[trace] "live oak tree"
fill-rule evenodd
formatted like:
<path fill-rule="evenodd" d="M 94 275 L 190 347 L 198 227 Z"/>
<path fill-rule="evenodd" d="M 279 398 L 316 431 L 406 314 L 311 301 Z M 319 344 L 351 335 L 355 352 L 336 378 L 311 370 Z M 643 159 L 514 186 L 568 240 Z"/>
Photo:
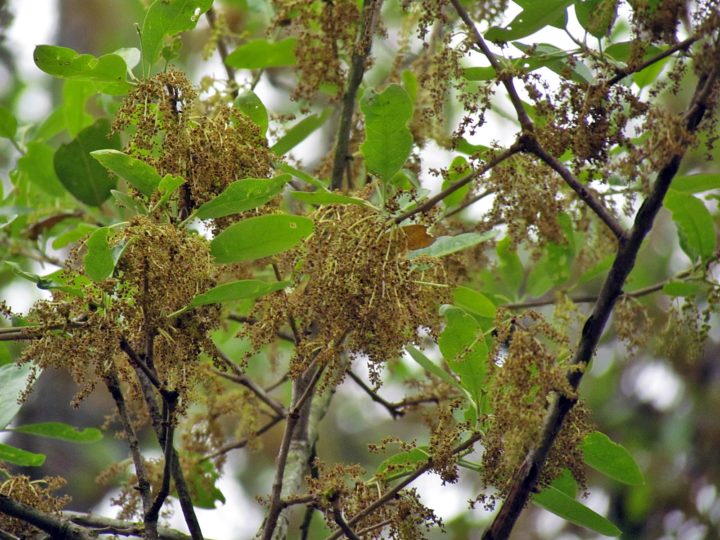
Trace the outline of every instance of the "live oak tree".
<path fill-rule="evenodd" d="M 535 505 L 559 515 L 580 534 L 660 536 L 668 506 L 648 502 L 660 492 L 658 446 L 632 432 L 644 430 L 637 401 L 623 414 L 620 387 L 643 358 L 664 358 L 698 388 L 692 421 L 714 402 L 699 382 L 703 373 L 718 373 L 703 351 L 717 316 L 717 205 L 720 174 L 714 164 L 720 61 L 720 5 L 717 1 L 639 0 L 462 1 L 298 0 L 256 1 L 160 0 L 145 3 L 134 44 L 97 56 L 58 45 L 37 45 L 35 66 L 62 82 L 62 99 L 44 122 L 26 125 L 16 112 L 13 95 L 0 111 L 0 128 L 9 172 L 2 204 L 2 285 L 28 280 L 47 293 L 25 314 L 3 305 L 0 423 L 7 431 L 96 444 L 102 431 L 59 422 L 11 423 L 40 376 L 67 371 L 77 385 L 74 405 L 101 391 L 110 398 L 104 430 L 123 439 L 127 460 L 108 460 L 101 481 L 117 488 L 118 518 L 68 510 L 63 480 L 17 469 L 41 466 L 46 456 L 0 443 L 0 534 L 2 538 L 187 537 L 162 525 L 164 508 L 176 498 L 191 538 L 204 537 L 195 510 L 225 502 L 217 480 L 234 472 L 229 455 L 266 449 L 276 455 L 258 538 L 419 538 L 449 530 L 458 537 L 508 538 L 521 514 Z M 446 526 L 412 485 L 422 475 L 438 475 L 444 484 L 465 483 L 472 494 L 464 519 Z M 349 400 L 362 409 L 374 403 L 395 425 L 354 440 L 323 419 Z M 222 77 L 195 77 L 197 40 L 204 40 L 204 59 L 217 52 L 226 71 Z M 613 498 L 610 520 L 585 506 L 581 496 L 603 482 Z M 435 195 L 423 186 L 429 156 L 441 148 L 452 158 L 432 174 L 443 184 Z M 718 530 L 718 515 L 697 505 L 683 515 L 700 522 L 709 536 Z M 343 436 L 354 458 L 343 460 L 323 451 L 323 442 Z M 641 468 L 626 448 L 603 433 L 604 426 L 628 439 L 645 457 Z M 310 164 L 296 149 L 314 133 L 319 158 Z M 704 470 L 695 481 L 711 487 L 720 470 L 697 458 Z M 497 143 L 488 127 L 513 125 L 509 144 Z M 537 33 L 563 37 L 566 48 L 537 40 Z M 595 356 L 615 371 L 592 373 Z M 478 524 L 481 506 L 496 513 Z M 622 430 L 608 409 L 628 424 Z M 48 274 L 39 263 L 59 267 Z"/>

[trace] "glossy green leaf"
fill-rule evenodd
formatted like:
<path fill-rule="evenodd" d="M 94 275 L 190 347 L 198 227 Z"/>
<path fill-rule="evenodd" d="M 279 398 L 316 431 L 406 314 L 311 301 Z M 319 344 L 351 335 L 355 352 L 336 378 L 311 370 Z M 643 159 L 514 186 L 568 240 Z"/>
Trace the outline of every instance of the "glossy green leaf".
<path fill-rule="evenodd" d="M 632 485 L 644 485 L 644 478 L 638 466 L 629 452 L 622 446 L 611 440 L 607 435 L 597 431 L 587 435 L 584 439 L 581 446 L 585 463 L 605 475 L 621 483 Z"/>
<path fill-rule="evenodd" d="M 0 107 L 0 137 L 14 140 L 17 130 L 17 121 L 15 117 L 11 112 L 11 111 L 4 107 Z"/>
<path fill-rule="evenodd" d="M 280 156 L 284 155 L 307 138 L 311 134 L 325 123 L 333 111 L 329 108 L 324 110 L 321 114 L 315 114 L 307 117 L 293 125 L 271 148 L 274 153 Z"/>
<path fill-rule="evenodd" d="M 476 406 L 480 407 L 482 400 L 482 391 L 487 373 L 488 349 L 484 339 L 483 332 L 476 320 L 461 309 L 452 307 L 444 311 L 446 325 L 438 340 L 439 347 L 448 365 L 460 378 L 463 388 L 468 392 Z"/>
<path fill-rule="evenodd" d="M 105 119 L 100 119 L 90 126 L 82 130 L 74 140 L 61 146 L 55 153 L 54 160 L 54 169 L 60 181 L 71 194 L 83 203 L 93 206 L 100 206 L 110 195 L 110 190 L 115 188 L 117 182 L 104 167 L 90 156 L 90 152 L 101 149 L 112 148 L 119 149 L 120 145 L 119 134 L 110 135 L 110 123 Z"/>
<path fill-rule="evenodd" d="M 441 236 L 437 238 L 433 244 L 425 248 L 415 250 L 407 254 L 409 258 L 415 258 L 421 255 L 436 257 L 443 257 L 451 254 L 477 245 L 493 238 L 498 234 L 495 230 L 483 233 L 464 233 L 454 236 Z"/>
<path fill-rule="evenodd" d="M 441 380 L 463 392 L 461 393 L 466 393 L 466 390 L 459 384 L 457 380 L 427 357 L 424 353 L 409 344 L 405 348 L 415 362 L 416 362 L 427 371 L 437 377 Z"/>
<path fill-rule="evenodd" d="M 694 297 L 703 292 L 705 288 L 702 284 L 698 283 L 682 281 L 672 281 L 665 284 L 662 288 L 662 292 L 668 296 L 679 297 Z"/>
<path fill-rule="evenodd" d="M 61 106 L 58 110 L 61 114 L 67 131 L 71 137 L 76 137 L 81 130 L 93 123 L 94 119 L 92 115 L 87 112 L 86 107 L 87 101 L 93 96 L 97 94 L 97 90 L 95 84 L 91 81 L 72 79 L 65 79 L 63 86 L 63 101 Z"/>
<path fill-rule="evenodd" d="M 220 233 L 211 243 L 211 252 L 217 263 L 232 263 L 247 260 L 253 260 L 277 254 L 292 248 L 313 232 L 313 221 L 306 217 L 297 216 L 286 214 L 272 214 L 250 218 L 231 225 Z"/>
<path fill-rule="evenodd" d="M 535 494 L 532 499 L 533 503 L 559 516 L 569 522 L 591 530 L 606 536 L 615 537 L 619 536 L 623 533 L 610 521 L 555 487 L 549 486 L 539 493 Z"/>
<path fill-rule="evenodd" d="M 400 452 L 384 460 L 377 468 L 374 475 L 376 478 L 381 477 L 383 481 L 390 482 L 407 475 L 413 472 L 419 464 L 426 462 L 430 456 L 427 447 L 416 447 L 411 450 Z"/>
<path fill-rule="evenodd" d="M 5 461 L 19 466 L 32 467 L 42 466 L 45 462 L 46 456 L 42 454 L 35 453 L 27 451 L 8 445 L 0 443 L 0 461 Z"/>
<path fill-rule="evenodd" d="M 33 55 L 34 61 L 38 68 L 47 73 L 56 77 L 92 81 L 98 84 L 98 89 L 112 95 L 121 95 L 129 91 L 132 87 L 126 80 L 127 66 L 123 58 L 114 54 L 108 54 L 98 57 L 88 54 L 81 54 L 70 48 L 51 45 L 38 45 L 35 49 Z"/>
<path fill-rule="evenodd" d="M 546 67 L 564 78 L 580 83 L 595 83 L 595 78 L 591 70 L 580 60 L 567 51 L 550 44 L 543 43 L 528 45 L 516 41 L 512 44 L 528 56 L 514 60 L 513 65 L 527 72 L 531 72 L 542 67 Z"/>
<path fill-rule="evenodd" d="M 412 149 L 413 139 L 411 132 L 407 126 L 412 114 L 413 106 L 407 93 L 400 85 L 389 85 L 380 95 L 368 89 L 362 99 L 360 106 L 365 118 L 365 140 L 360 147 L 361 152 L 365 158 L 367 169 L 385 182 L 389 182 L 395 173 L 399 171 L 406 161 Z"/>
<path fill-rule="evenodd" d="M 589 33 L 598 38 L 606 37 L 610 34 L 617 15 L 617 11 L 619 0 L 575 0 L 574 4 L 575 8 L 575 13 L 581 26 Z"/>
<path fill-rule="evenodd" d="M 494 319 L 496 315 L 496 307 L 491 300 L 484 295 L 470 288 L 460 286 L 453 289 L 453 301 L 455 305 L 464 309 L 474 314 L 490 319 Z"/>
<path fill-rule="evenodd" d="M 562 24 L 567 19 L 566 11 L 568 6 L 572 4 L 572 0 L 547 0 L 540 2 L 534 0 L 526 3 L 523 11 L 514 18 L 506 28 L 492 27 L 485 34 L 485 38 L 491 41 L 504 42 L 519 39 L 537 32 L 546 26 Z"/>
<path fill-rule="evenodd" d="M 237 48 L 228 55 L 225 61 L 227 65 L 239 69 L 260 69 L 272 67 L 279 67 L 292 66 L 297 63 L 297 59 L 295 55 L 295 51 L 297 44 L 297 38 L 291 37 L 274 43 L 264 39 L 251 40 Z"/>
<path fill-rule="evenodd" d="M 101 281 L 111 276 L 119 259 L 122 252 L 123 245 L 111 246 L 108 241 L 108 237 L 110 232 L 110 227 L 102 227 L 93 232 L 88 239 L 86 243 L 86 253 L 84 258 L 85 272 L 88 277 L 95 281 Z"/>
<path fill-rule="evenodd" d="M 237 97 L 234 103 L 234 106 L 253 121 L 260 129 L 260 133 L 265 136 L 269 124 L 268 113 L 266 108 L 258 96 L 253 91 L 247 91 Z"/>
<path fill-rule="evenodd" d="M 111 190 L 111 194 L 113 198 L 120 206 L 125 208 L 130 211 L 134 215 L 148 215 L 148 208 L 139 199 L 135 198 L 124 192 L 116 190 Z"/>
<path fill-rule="evenodd" d="M 12 428 L 11 431 L 18 432 L 78 443 L 91 443 L 100 441 L 103 437 L 102 432 L 96 428 L 89 428 L 79 429 L 73 426 L 59 422 L 46 422 L 42 423 L 27 424 Z"/>
<path fill-rule="evenodd" d="M 247 178 L 233 182 L 220 194 L 198 208 L 195 215 L 200 219 L 218 218 L 242 212 L 262 206 L 275 197 L 291 179 L 290 174 L 284 174 L 271 179 Z"/>
<path fill-rule="evenodd" d="M 483 81 L 494 80 L 496 76 L 496 72 L 494 68 L 490 66 L 477 66 L 473 67 L 463 68 L 463 72 L 465 79 L 471 81 Z"/>
<path fill-rule="evenodd" d="M 54 197 L 61 197 L 65 195 L 67 191 L 56 174 L 54 166 L 54 160 L 55 150 L 45 143 L 32 141 L 28 143 L 26 152 L 18 161 L 18 171 L 26 174 L 29 181 L 40 188 L 46 193 Z"/>
<path fill-rule="evenodd" d="M 0 366 L 0 387 L 2 390 L 0 393 L 0 429 L 5 428 L 15 416 L 22 406 L 17 401 L 22 392 L 26 389 L 28 378 L 31 372 L 31 364 L 25 364 L 18 366 L 15 364 L 7 364 Z"/>
<path fill-rule="evenodd" d="M 672 185 L 672 189 L 677 192 L 688 193 L 699 193 L 707 191 L 720 189 L 720 174 L 711 174 L 702 174 L 679 176 L 674 179 Z"/>
<path fill-rule="evenodd" d="M 365 200 L 360 198 L 348 196 L 336 193 L 320 190 L 321 191 L 310 192 L 292 191 L 291 196 L 295 199 L 310 204 L 316 205 L 339 204 L 349 204 L 365 206 L 372 206 Z"/>
<path fill-rule="evenodd" d="M 141 29 L 141 47 L 145 72 L 149 74 L 149 69 L 160 57 L 166 36 L 173 36 L 179 33 L 193 29 L 196 25 L 200 16 L 212 6 L 212 0 L 155 0 L 147 10 Z"/>
<path fill-rule="evenodd" d="M 690 194 L 678 192 L 671 189 L 666 196 L 664 202 L 665 207 L 669 209 L 672 214 L 672 218 L 677 228 L 681 247 L 692 261 L 699 259 L 705 260 L 713 255 L 716 245 L 716 236 L 713 218 L 703 201 Z"/>
<path fill-rule="evenodd" d="M 103 165 L 107 169 L 128 181 L 132 185 L 145 196 L 151 196 L 157 188 L 160 182 L 161 178 L 154 168 L 145 162 L 114 149 L 104 149 L 90 152 L 90 155 Z"/>
<path fill-rule="evenodd" d="M 286 281 L 269 283 L 257 280 L 239 280 L 233 282 L 222 284 L 194 297 L 190 303 L 189 308 L 212 304 L 245 299 L 253 299 L 283 289 L 291 284 Z"/>
<path fill-rule="evenodd" d="M 97 227 L 87 223 L 81 222 L 56 237 L 52 244 L 53 249 L 61 249 L 88 236 L 88 234 L 97 229 Z"/>

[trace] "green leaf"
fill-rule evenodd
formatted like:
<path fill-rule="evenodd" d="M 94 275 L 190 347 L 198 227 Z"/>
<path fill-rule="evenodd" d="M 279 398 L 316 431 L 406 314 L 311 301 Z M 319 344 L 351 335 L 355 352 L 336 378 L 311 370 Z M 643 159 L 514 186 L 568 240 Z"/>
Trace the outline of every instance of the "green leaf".
<path fill-rule="evenodd" d="M 453 300 L 455 305 L 475 314 L 485 318 L 494 319 L 496 315 L 496 306 L 484 295 L 476 291 L 469 288 L 460 286 L 453 289 Z"/>
<path fill-rule="evenodd" d="M 592 35 L 598 38 L 608 37 L 610 34 L 617 15 L 618 0 L 575 0 L 574 4 L 575 8 L 575 13 L 581 26 Z"/>
<path fill-rule="evenodd" d="M 426 355 L 411 345 L 405 346 L 405 348 L 412 358 L 416 362 L 427 371 L 445 382 L 461 391 L 462 393 L 467 395 L 467 391 L 459 384 L 457 380 L 427 357 Z"/>
<path fill-rule="evenodd" d="M 516 252 L 511 246 L 511 240 L 508 236 L 497 243 L 496 250 L 498 256 L 500 260 L 498 267 L 498 271 L 503 282 L 511 292 L 515 293 L 518 291 L 523 280 L 524 272 L 522 264 L 519 257 Z"/>
<path fill-rule="evenodd" d="M 669 296 L 678 297 L 695 297 L 706 289 L 702 284 L 682 281 L 672 281 L 665 284 L 662 288 L 663 293 Z"/>
<path fill-rule="evenodd" d="M 442 190 L 446 189 L 465 177 L 472 172 L 472 170 L 463 156 L 456 156 L 448 169 L 448 174 L 442 185 Z M 471 187 L 470 182 L 465 185 L 446 197 L 443 201 L 447 208 L 451 208 L 460 204 L 465 198 Z"/>
<path fill-rule="evenodd" d="M 326 183 L 300 170 L 293 167 L 286 163 L 279 163 L 276 168 L 279 171 L 287 173 L 323 191 L 328 191 Z"/>
<path fill-rule="evenodd" d="M 60 181 L 71 194 L 83 203 L 93 206 L 100 206 L 110 195 L 110 190 L 115 188 L 116 180 L 110 176 L 107 170 L 89 155 L 91 151 L 108 148 L 120 149 L 120 140 L 118 134 L 111 135 L 109 121 L 105 119 L 100 119 L 90 126 L 80 131 L 77 137 L 69 143 L 60 146 L 54 155 L 54 166 L 56 174 Z"/>
<path fill-rule="evenodd" d="M 195 215 L 200 219 L 206 219 L 223 217 L 259 207 L 265 204 L 276 196 L 291 179 L 290 174 L 284 174 L 271 179 L 247 178 L 233 182 L 220 194 L 198 208 Z"/>
<path fill-rule="evenodd" d="M 126 193 L 116 190 L 111 190 L 111 195 L 120 206 L 125 208 L 135 215 L 148 215 L 148 208 L 138 199 L 134 198 Z"/>
<path fill-rule="evenodd" d="M 46 457 L 46 455 L 29 452 L 15 447 L 0 443 L 0 461 L 5 461 L 20 466 L 36 467 L 44 464 Z"/>
<path fill-rule="evenodd" d="M 253 299 L 282 289 L 290 285 L 290 282 L 285 281 L 269 283 L 257 280 L 240 280 L 223 284 L 215 287 L 206 292 L 195 296 L 187 307 L 191 308 L 205 305 L 245 299 Z"/>
<path fill-rule="evenodd" d="M 529 73 L 542 67 L 546 67 L 564 78 L 580 83 L 586 82 L 595 83 L 595 78 L 591 70 L 581 61 L 575 57 L 569 52 L 550 44 L 543 43 L 528 45 L 515 41 L 513 45 L 528 55 L 513 61 L 514 66 L 522 69 Z"/>
<path fill-rule="evenodd" d="M 413 104 L 416 102 L 419 85 L 416 75 L 410 70 L 405 70 L 402 74 L 403 87 L 407 93 L 410 99 Z"/>
<path fill-rule="evenodd" d="M 100 91 L 113 95 L 121 95 L 127 93 L 132 87 L 126 80 L 127 66 L 123 58 L 115 54 L 108 54 L 98 57 L 88 54 L 81 54 L 70 48 L 50 45 L 38 45 L 35 49 L 33 55 L 34 61 L 38 68 L 47 73 L 56 77 L 89 81 L 99 83 L 97 86 Z"/>
<path fill-rule="evenodd" d="M 313 232 L 313 222 L 310 218 L 285 214 L 273 214 L 254 217 L 241 221 L 230 226 L 219 234 L 211 243 L 211 252 L 217 263 L 232 263 L 247 260 L 253 260 L 277 254 L 292 248 Z"/>
<path fill-rule="evenodd" d="M 419 249 L 408 253 L 408 258 L 415 258 L 421 255 L 436 257 L 443 257 L 479 244 L 487 241 L 493 238 L 497 235 L 497 231 L 489 231 L 484 233 L 464 233 L 454 236 L 441 236 L 437 238 L 433 244 L 425 248 Z"/>
<path fill-rule="evenodd" d="M 470 81 L 483 81 L 494 80 L 496 76 L 496 72 L 494 68 L 490 66 L 477 66 L 475 67 L 469 67 L 463 69 L 464 78 Z"/>
<path fill-rule="evenodd" d="M 73 426 L 59 422 L 47 422 L 41 423 L 27 424 L 11 428 L 10 431 L 20 432 L 44 437 L 63 440 L 78 443 L 91 443 L 100 441 L 103 437 L 102 432 L 96 428 L 89 428 L 79 429 Z"/>
<path fill-rule="evenodd" d="M 716 245 L 716 236 L 713 218 L 704 203 L 698 198 L 686 193 L 681 193 L 670 189 L 664 200 L 664 206 L 671 211 L 673 220 L 677 227 L 681 247 L 692 261 L 699 259 L 706 260 L 713 255 Z"/>
<path fill-rule="evenodd" d="M 266 108 L 258 96 L 253 91 L 248 91 L 238 96 L 234 102 L 234 106 L 253 121 L 260 129 L 260 133 L 265 137 L 269 124 L 268 113 Z"/>
<path fill-rule="evenodd" d="M 329 108 L 324 110 L 321 114 L 317 114 L 311 115 L 298 122 L 286 132 L 286 134 L 277 141 L 271 148 L 274 153 L 280 156 L 285 154 L 304 140 L 312 133 L 324 124 L 333 111 Z"/>
<path fill-rule="evenodd" d="M 152 195 L 159 185 L 161 178 L 154 168 L 145 162 L 128 155 L 120 151 L 112 149 L 104 149 L 90 152 L 90 155 L 103 165 L 107 169 L 128 181 L 144 195 L 148 197 Z"/>
<path fill-rule="evenodd" d="M 31 372 L 31 364 L 25 364 L 18 366 L 15 364 L 8 364 L 0 366 L 0 388 L 3 390 L 0 393 L 0 429 L 5 428 L 15 416 L 22 406 L 17 401 L 21 394 L 27 388 L 28 377 Z"/>
<path fill-rule="evenodd" d="M 92 124 L 94 120 L 93 116 L 86 111 L 86 104 L 89 98 L 97 94 L 97 90 L 94 83 L 90 81 L 73 79 L 65 79 L 63 86 L 63 102 L 61 107 L 57 109 L 62 115 L 65 127 L 71 137 L 76 137 L 82 129 Z"/>
<path fill-rule="evenodd" d="M 617 537 L 623 533 L 612 522 L 574 499 L 556 487 L 550 486 L 533 496 L 533 503 L 559 516 L 569 522 L 586 528 L 606 536 Z"/>
<path fill-rule="evenodd" d="M 629 452 L 622 446 L 612 441 L 607 435 L 597 431 L 587 435 L 584 439 L 581 446 L 585 463 L 605 475 L 621 483 L 632 485 L 644 485 L 644 478 L 638 466 Z"/>
<path fill-rule="evenodd" d="M 387 87 L 382 93 L 378 94 L 370 90 L 366 92 L 361 101 L 360 107 L 365 117 L 365 140 L 360 147 L 361 152 L 365 158 L 367 169 L 385 182 L 389 182 L 405 163 L 411 151 L 413 143 L 413 137 L 407 125 L 412 115 L 413 106 L 407 93 L 401 86 L 393 84 Z"/>
<path fill-rule="evenodd" d="M 54 197 L 61 197 L 65 195 L 67 191 L 59 179 L 54 168 L 54 160 L 55 150 L 45 143 L 32 141 L 27 146 L 27 151 L 18 161 L 18 171 L 27 175 L 28 180 L 48 194 Z"/>
<path fill-rule="evenodd" d="M 463 388 L 468 392 L 476 406 L 480 408 L 482 401 L 482 391 L 485 381 L 487 370 L 487 363 L 489 352 L 485 342 L 482 329 L 474 318 L 460 309 L 452 307 L 444 311 L 446 325 L 438 340 L 438 344 L 443 355 L 450 368 L 460 377 Z"/>
<path fill-rule="evenodd" d="M 195 460 L 198 470 L 193 470 L 188 476 L 188 486 L 191 492 L 193 503 L 196 507 L 207 509 L 214 509 L 217 501 L 224 503 L 226 502 L 224 495 L 215 485 L 220 476 L 217 470 L 212 462 L 208 460 Z"/>
<path fill-rule="evenodd" d="M 567 17 L 566 11 L 568 6 L 572 4 L 572 0 L 547 0 L 540 2 L 534 0 L 525 3 L 525 7 L 521 13 L 516 16 L 506 28 L 492 27 L 485 34 L 486 39 L 496 42 L 506 42 L 522 38 L 532 34 L 549 25 L 559 25 L 563 28 Z"/>
<path fill-rule="evenodd" d="M 292 66 L 297 63 L 297 59 L 295 55 L 295 50 L 298 42 L 297 38 L 292 37 L 274 43 L 264 39 L 251 40 L 237 48 L 228 55 L 225 61 L 227 65 L 239 69 L 262 69 L 272 67 L 279 67 Z"/>
<path fill-rule="evenodd" d="M 371 206 L 366 200 L 331 192 L 321 190 L 319 191 L 311 192 L 293 191 L 290 195 L 295 199 L 306 203 L 315 205 L 338 204 L 351 204 L 365 206 Z"/>
<path fill-rule="evenodd" d="M 707 191 L 720 189 L 720 174 L 700 174 L 683 176 L 679 176 L 674 179 L 672 183 L 672 189 L 677 192 L 688 193 L 699 193 Z"/>
<path fill-rule="evenodd" d="M 212 6 L 212 0 L 157 0 L 151 4 L 146 13 L 141 30 L 141 47 L 143 59 L 144 72 L 149 73 L 151 67 L 160 57 L 166 36 L 173 36 L 179 33 L 193 29 L 196 25 L 200 16 Z"/>
<path fill-rule="evenodd" d="M 101 281 L 111 276 L 120 257 L 124 246 L 121 244 L 114 247 L 110 246 L 108 239 L 110 231 L 110 227 L 102 227 L 93 232 L 88 239 L 86 243 L 86 253 L 84 258 L 85 270 L 86 275 L 95 281 Z"/>
<path fill-rule="evenodd" d="M 416 469 L 418 464 L 426 462 L 429 457 L 429 453 L 427 447 L 416 447 L 411 450 L 398 453 L 384 460 L 378 467 L 375 472 L 374 477 L 382 477 L 383 481 L 390 482 L 407 475 L 411 473 Z"/>
<path fill-rule="evenodd" d="M 80 223 L 61 234 L 56 237 L 52 244 L 53 249 L 61 249 L 72 243 L 80 240 L 88 235 L 88 234 L 97 229 L 97 227 L 81 221 Z"/>
<path fill-rule="evenodd" d="M 14 141 L 17 130 L 17 121 L 13 114 L 8 109 L 4 107 L 0 107 L 0 137 L 10 139 Z"/>

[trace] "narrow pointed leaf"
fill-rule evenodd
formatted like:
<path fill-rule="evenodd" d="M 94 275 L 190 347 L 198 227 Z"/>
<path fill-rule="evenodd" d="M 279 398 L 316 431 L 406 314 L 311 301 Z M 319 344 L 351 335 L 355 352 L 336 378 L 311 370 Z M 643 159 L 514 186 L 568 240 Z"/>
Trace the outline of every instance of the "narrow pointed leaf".
<path fill-rule="evenodd" d="M 257 280 L 239 280 L 232 282 L 220 285 L 204 293 L 198 295 L 193 298 L 188 307 L 192 308 L 205 305 L 225 302 L 244 299 L 253 299 L 282 289 L 290 285 L 290 282 L 285 281 L 269 283 Z"/>
<path fill-rule="evenodd" d="M 0 365 L 0 387 L 2 390 L 0 393 L 0 429 L 5 428 L 10 422 L 21 408 L 18 399 L 22 392 L 26 389 L 28 377 L 31 371 L 31 367 L 28 363 L 20 366 L 13 364 Z"/>
<path fill-rule="evenodd" d="M 292 248 L 313 232 L 313 222 L 310 218 L 285 214 L 272 214 L 247 219 L 234 224 L 220 233 L 211 243 L 211 252 L 217 263 L 229 263 L 262 258 L 280 253 Z"/>
<path fill-rule="evenodd" d="M 45 455 L 27 451 L 8 445 L 0 443 L 0 461 L 5 461 L 20 466 L 32 467 L 41 466 L 44 464 L 46 457 Z"/>
<path fill-rule="evenodd" d="M 555 514 L 572 523 L 589 529 L 606 536 L 615 537 L 619 536 L 623 533 L 612 522 L 607 519 L 555 487 L 550 486 L 533 496 L 533 503 Z"/>
<path fill-rule="evenodd" d="M 284 136 L 279 139 L 271 148 L 274 153 L 280 156 L 284 155 L 308 137 L 312 133 L 325 123 L 333 111 L 329 108 L 319 114 L 310 115 L 298 122 L 289 129 Z"/>
<path fill-rule="evenodd" d="M 290 174 L 284 174 L 271 179 L 249 178 L 236 181 L 231 184 L 220 194 L 197 209 L 196 216 L 200 219 L 217 218 L 242 212 L 262 206 L 276 196 L 291 179 Z"/>
<path fill-rule="evenodd" d="M 585 463 L 605 475 L 619 482 L 631 485 L 644 485 L 644 477 L 632 456 L 624 447 L 614 442 L 606 435 L 600 432 L 594 432 L 587 435 L 583 441 L 581 446 Z"/>
<path fill-rule="evenodd" d="M 451 254 L 477 245 L 493 238 L 498 234 L 495 230 L 483 233 L 464 233 L 454 236 L 441 236 L 437 238 L 433 244 L 427 247 L 413 251 L 408 254 L 408 258 L 414 258 L 423 255 L 434 257 L 443 257 Z"/>
<path fill-rule="evenodd" d="M 431 360 L 423 353 L 414 347 L 412 346 L 406 346 L 407 351 L 415 362 L 416 362 L 427 371 L 445 382 L 461 391 L 462 393 L 466 393 L 462 386 L 458 383 L 456 379 Z"/>
<path fill-rule="evenodd" d="M 0 107 L 0 137 L 10 139 L 14 139 L 16 134 L 17 128 L 17 121 L 13 114 L 5 107 Z"/>
<path fill-rule="evenodd" d="M 47 422 L 43 423 L 26 424 L 12 428 L 11 431 L 20 432 L 50 438 L 63 440 L 78 443 L 91 443 L 103 440 L 102 432 L 96 428 L 89 428 L 79 429 L 73 426 L 59 422 Z"/>

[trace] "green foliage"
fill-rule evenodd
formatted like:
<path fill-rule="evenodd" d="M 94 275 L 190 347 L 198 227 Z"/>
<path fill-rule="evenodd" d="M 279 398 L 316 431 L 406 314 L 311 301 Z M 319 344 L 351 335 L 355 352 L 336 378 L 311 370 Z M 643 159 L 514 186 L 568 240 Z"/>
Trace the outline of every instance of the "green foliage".
<path fill-rule="evenodd" d="M 214 238 L 211 244 L 211 251 L 217 263 L 230 263 L 248 260 L 258 259 L 284 252 L 293 247 L 313 232 L 313 221 L 306 217 L 283 214 L 272 214 L 247 219 L 234 224 L 224 230 Z M 257 238 L 263 238 L 262 244 L 257 242 Z"/>
<path fill-rule="evenodd" d="M 665 206 L 671 211 L 673 219 L 677 227 L 681 248 L 692 261 L 699 259 L 706 260 L 712 256 L 716 247 L 716 237 L 714 221 L 708 209 L 700 199 L 690 194 L 670 190 L 665 199 Z"/>
<path fill-rule="evenodd" d="M 276 196 L 290 180 L 290 175 L 284 174 L 271 179 L 262 179 L 248 178 L 234 182 L 227 187 L 221 194 L 201 206 L 196 212 L 196 217 L 203 219 L 217 218 L 239 213 L 262 206 Z"/>
<path fill-rule="evenodd" d="M 360 106 L 365 118 L 365 141 L 361 146 L 361 150 L 365 158 L 368 170 L 385 182 L 389 182 L 396 172 L 403 166 L 409 155 L 412 148 L 413 140 L 411 133 L 407 126 L 412 114 L 412 104 L 407 93 L 400 85 L 390 85 L 381 93 L 377 94 L 372 91 L 366 92 L 361 101 Z"/>
<path fill-rule="evenodd" d="M 631 485 L 640 485 L 644 483 L 643 475 L 629 452 L 622 446 L 614 442 L 605 434 L 598 432 L 593 432 L 585 437 L 582 446 L 583 456 L 585 463 L 607 476 L 619 482 Z"/>
<path fill-rule="evenodd" d="M 41 423 L 27 424 L 14 427 L 8 431 L 18 432 L 77 443 L 92 443 L 99 442 L 103 437 L 102 432 L 96 428 L 89 428 L 79 429 L 61 422 L 45 422 Z"/>
<path fill-rule="evenodd" d="M 119 176 L 125 179 L 145 196 L 150 196 L 157 188 L 161 179 L 157 172 L 149 165 L 145 162 L 127 155 L 117 150 L 109 149 L 91 151 L 90 155 L 98 161 L 105 167 Z"/>
<path fill-rule="evenodd" d="M 110 195 L 111 190 L 116 187 L 116 179 L 99 163 L 90 156 L 91 151 L 110 148 L 115 149 L 120 149 L 120 137 L 116 134 L 111 136 L 109 122 L 105 119 L 99 119 L 92 125 L 80 131 L 75 139 L 59 147 L 54 156 L 54 166 L 56 174 L 60 181 L 71 194 L 80 201 L 91 206 L 100 206 Z"/>
<path fill-rule="evenodd" d="M 228 55 L 225 61 L 228 65 L 240 69 L 260 69 L 272 67 L 294 66 L 297 62 L 295 50 L 297 46 L 297 38 L 288 38 L 277 42 L 271 42 L 261 39 L 249 41 L 236 49 Z"/>
<path fill-rule="evenodd" d="M 330 116 L 332 109 L 326 109 L 321 113 L 308 116 L 298 122 L 288 129 L 284 136 L 279 139 L 270 149 L 281 157 L 307 138 L 311 134 L 323 125 Z"/>

